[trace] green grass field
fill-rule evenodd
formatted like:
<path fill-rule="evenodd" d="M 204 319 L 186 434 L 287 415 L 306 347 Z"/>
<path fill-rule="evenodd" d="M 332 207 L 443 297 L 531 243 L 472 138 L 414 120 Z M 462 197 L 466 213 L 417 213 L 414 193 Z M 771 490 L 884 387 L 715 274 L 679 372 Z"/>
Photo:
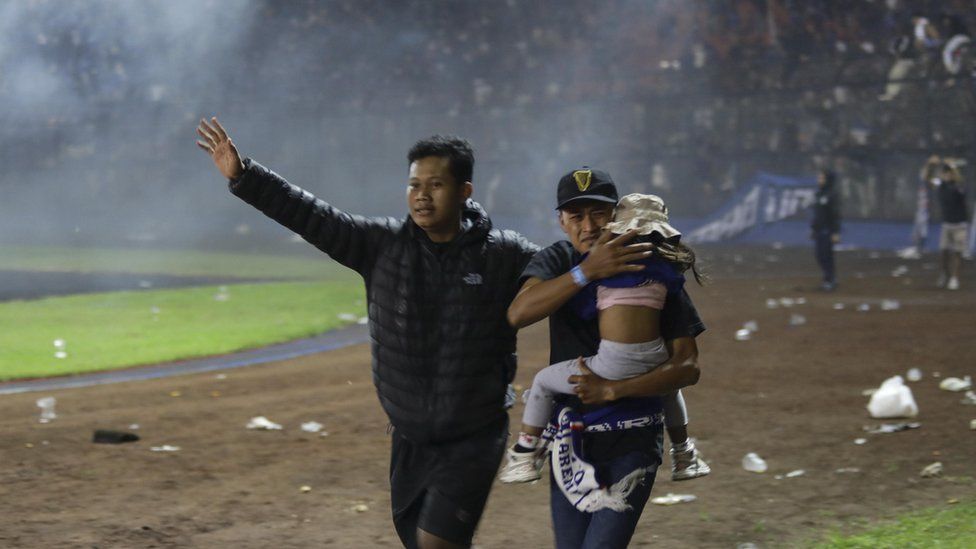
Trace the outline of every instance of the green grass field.
<path fill-rule="evenodd" d="M 968 501 L 941 508 L 905 515 L 892 522 L 881 525 L 859 534 L 851 535 L 833 534 L 824 541 L 813 545 L 818 549 L 904 549 L 913 548 L 968 549 L 976 547 L 976 502 Z"/>
<path fill-rule="evenodd" d="M 0 303 L 0 380 L 64 375 L 143 365 L 188 358 L 220 354 L 315 335 L 350 322 L 338 319 L 340 313 L 365 316 L 364 291 L 360 277 L 305 244 L 283 255 L 195 250 L 160 250 L 57 247 L 0 246 L 0 269 L 33 271 L 104 272 L 245 278 L 289 279 L 297 282 L 229 285 L 229 300 L 217 301 L 218 286 L 178 289 L 102 293 Z M 65 340 L 65 358 L 56 358 L 54 340 Z"/>
<path fill-rule="evenodd" d="M 340 313 L 365 316 L 364 290 L 360 280 L 231 285 L 227 287 L 229 298 L 222 302 L 214 297 L 220 292 L 216 286 L 181 289 L 103 293 L 0 303 L 0 380 L 61 375 L 112 369 L 231 352 L 318 334 L 350 322 L 338 319 Z M 65 341 L 66 358 L 56 358 L 54 342 L 57 338 Z"/>

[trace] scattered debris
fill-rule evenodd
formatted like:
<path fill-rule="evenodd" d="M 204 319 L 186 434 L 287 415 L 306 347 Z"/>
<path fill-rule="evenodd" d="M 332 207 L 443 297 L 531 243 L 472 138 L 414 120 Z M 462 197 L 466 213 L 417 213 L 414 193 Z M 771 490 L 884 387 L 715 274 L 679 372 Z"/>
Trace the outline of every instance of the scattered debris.
<path fill-rule="evenodd" d="M 110 430 L 95 430 L 93 436 L 93 442 L 101 444 L 118 444 L 130 442 L 134 442 L 139 440 L 139 436 L 134 433 Z"/>
<path fill-rule="evenodd" d="M 908 267 L 904 265 L 898 265 L 895 269 L 891 271 L 891 276 L 896 278 L 903 276 L 908 273 Z"/>
<path fill-rule="evenodd" d="M 854 440 L 854 444 L 857 445 L 863 445 L 867 443 L 869 441 L 865 438 L 858 438 Z"/>
<path fill-rule="evenodd" d="M 695 501 L 697 497 L 691 494 L 678 494 L 668 493 L 666 496 L 656 497 L 651 500 L 652 504 L 668 506 L 683 503 L 687 503 Z"/>
<path fill-rule="evenodd" d="M 779 303 L 784 307 L 791 307 L 795 304 L 795 300 L 792 298 L 786 297 L 782 297 L 780 298 L 779 299 Z"/>
<path fill-rule="evenodd" d="M 743 456 L 742 463 L 743 468 L 748 471 L 758 473 L 762 473 L 766 471 L 768 467 L 766 462 L 758 454 L 751 452 Z"/>
<path fill-rule="evenodd" d="M 940 462 L 935 462 L 922 469 L 919 475 L 923 478 L 933 478 L 941 476 L 943 469 L 943 464 Z"/>
<path fill-rule="evenodd" d="M 216 390 L 210 392 L 210 396 L 213 398 L 218 398 L 221 396 L 221 392 Z"/>
<path fill-rule="evenodd" d="M 882 311 L 890 311 L 899 310 L 901 306 L 900 302 L 898 300 L 888 299 L 884 299 L 881 303 L 880 307 Z"/>
<path fill-rule="evenodd" d="M 780 480 L 787 478 L 794 478 L 805 475 L 805 470 L 799 469 L 800 470 L 795 470 L 785 474 L 786 475 L 775 475 L 773 479 Z"/>
<path fill-rule="evenodd" d="M 735 340 L 740 341 L 746 341 L 751 339 L 751 332 L 746 329 L 738 329 L 735 334 Z"/>
<path fill-rule="evenodd" d="M 174 390 L 169 393 L 169 396 L 176 398 L 183 396 L 181 392 L 177 390 Z"/>
<path fill-rule="evenodd" d="M 53 345 L 55 349 L 54 357 L 58 359 L 62 359 L 67 358 L 66 343 L 64 339 L 57 339 L 53 340 Z"/>
<path fill-rule="evenodd" d="M 843 303 L 838 302 L 833 304 L 833 309 L 836 310 L 841 310 L 845 309 L 845 304 Z"/>
<path fill-rule="evenodd" d="M 41 423 L 47 423 L 58 417 L 55 411 L 56 399 L 57 398 L 49 396 L 37 399 L 36 404 L 41 410 L 39 421 Z"/>
<path fill-rule="evenodd" d="M 151 288 L 153 285 L 151 281 L 145 280 L 140 280 L 138 284 L 139 287 L 145 289 Z"/>
<path fill-rule="evenodd" d="M 230 294 L 227 286 L 219 286 L 218 293 L 214 295 L 214 300 L 220 302 L 224 302 L 230 300 Z"/>
<path fill-rule="evenodd" d="M 169 445 L 164 445 L 160 446 L 154 446 L 150 448 L 150 451 L 155 452 L 175 452 L 180 450 L 181 448 L 177 446 Z"/>
<path fill-rule="evenodd" d="M 300 487 L 300 492 L 303 493 L 309 493 L 312 489 L 311 487 L 307 485 L 304 485 Z"/>
<path fill-rule="evenodd" d="M 789 326 L 801 326 L 806 324 L 806 317 L 802 315 L 798 314 L 791 314 L 789 321 Z"/>
<path fill-rule="evenodd" d="M 777 300 L 773 298 L 768 298 L 766 301 L 766 307 L 769 309 L 773 309 L 778 308 L 779 304 Z"/>
<path fill-rule="evenodd" d="M 755 320 L 751 320 L 746 322 L 743 324 L 743 329 L 749 330 L 751 332 L 755 332 L 759 331 L 758 324 Z"/>
<path fill-rule="evenodd" d="M 369 320 L 368 321 L 368 317 L 362 317 L 358 319 L 357 324 L 360 325 L 367 325 Z"/>
<path fill-rule="evenodd" d="M 972 387 L 972 383 L 971 376 L 965 376 L 964 378 L 948 377 L 942 380 L 939 385 L 940 389 L 949 391 L 958 392 L 971 389 Z"/>
<path fill-rule="evenodd" d="M 967 405 L 976 405 L 976 392 L 970 390 L 965 393 L 964 398 L 959 402 Z"/>
<path fill-rule="evenodd" d="M 807 299 L 804 297 L 799 297 L 795 299 L 795 303 L 798 305 L 803 305 L 807 303 Z"/>
<path fill-rule="evenodd" d="M 864 426 L 863 429 L 870 434 L 882 434 L 893 433 L 912 429 L 916 429 L 920 427 L 922 423 L 914 422 L 909 423 L 905 421 L 904 423 L 886 424 L 881 424 L 875 427 L 869 426 Z"/>
<path fill-rule="evenodd" d="M 856 310 L 859 312 L 867 312 L 871 310 L 871 306 L 870 305 L 866 303 L 862 303 L 857 306 Z"/>
<path fill-rule="evenodd" d="M 301 424 L 301 430 L 305 432 L 313 433 L 317 433 L 321 431 L 323 427 L 323 425 L 317 422 L 313 421 L 309 421 Z"/>
<path fill-rule="evenodd" d="M 227 374 L 221 373 L 214 376 L 216 380 L 223 380 L 227 379 Z"/>
<path fill-rule="evenodd" d="M 850 474 L 859 473 L 862 471 L 858 468 L 854 467 L 846 467 L 844 468 L 840 468 L 835 470 L 835 474 Z"/>
<path fill-rule="evenodd" d="M 353 506 L 352 509 L 355 512 L 360 513 L 368 511 L 369 509 L 368 505 L 367 505 L 363 503 L 360 503 Z"/>
<path fill-rule="evenodd" d="M 970 429 L 972 430 L 976 430 L 976 419 L 974 419 L 970 421 Z"/>
<path fill-rule="evenodd" d="M 921 371 L 918 367 L 910 368 L 906 374 L 907 381 L 916 382 L 921 380 L 923 376 Z"/>
<path fill-rule="evenodd" d="M 353 322 L 357 321 L 359 317 L 357 315 L 350 313 L 339 313 L 337 316 L 340 320 L 348 322 Z"/>
<path fill-rule="evenodd" d="M 258 416 L 250 419 L 246 426 L 247 429 L 258 430 L 282 430 L 282 426 L 269 420 L 269 419 L 263 416 Z"/>
<path fill-rule="evenodd" d="M 131 430 L 138 430 L 140 427 L 140 425 L 136 423 L 132 423 L 127 427 Z"/>
<path fill-rule="evenodd" d="M 905 385 L 903 379 L 899 374 L 884 381 L 878 389 L 872 396 L 867 406 L 870 416 L 874 418 L 916 417 L 918 413 L 918 407 L 914 399 L 911 389 Z"/>

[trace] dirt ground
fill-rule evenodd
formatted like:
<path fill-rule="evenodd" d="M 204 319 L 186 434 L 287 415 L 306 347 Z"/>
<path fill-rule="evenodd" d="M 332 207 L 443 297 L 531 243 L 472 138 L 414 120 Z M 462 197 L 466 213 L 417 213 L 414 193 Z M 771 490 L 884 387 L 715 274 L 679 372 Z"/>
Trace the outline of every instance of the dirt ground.
<path fill-rule="evenodd" d="M 763 547 L 794 546 L 828 531 L 922 507 L 950 505 L 955 500 L 971 501 L 976 490 L 976 432 L 968 429 L 976 408 L 961 403 L 962 395 L 938 389 L 939 378 L 976 374 L 976 279 L 972 262 L 960 292 L 935 290 L 935 264 L 853 252 L 840 254 L 841 287 L 831 295 L 815 291 L 815 269 L 808 250 L 753 249 L 711 256 L 713 284 L 690 290 L 709 328 L 700 338 L 702 382 L 685 392 L 692 418 L 691 431 L 714 470 L 708 478 L 674 484 L 663 467 L 652 496 L 684 492 L 698 496 L 696 502 L 668 507 L 648 505 L 632 542 L 633 547 L 732 547 L 748 541 Z M 372 388 L 367 345 L 361 345 L 310 357 L 229 371 L 223 380 L 212 373 L 141 382 L 0 397 L 0 547 L 398 547 L 389 514 L 387 423 Z M 533 485 L 495 485 L 474 543 L 481 548 L 553 546 L 544 481 Z M 910 384 L 920 409 L 918 429 L 889 434 L 867 434 L 862 427 L 882 423 L 867 416 L 863 391 L 913 367 L 923 370 L 923 380 Z M 541 324 L 524 331 L 520 339 L 521 366 L 518 382 L 525 386 L 547 359 L 547 333 Z M 92 444 L 94 429 L 126 429 L 135 422 L 142 441 L 120 445 Z M 41 425 L 35 400 L 48 394 L 57 398 L 58 419 Z M 765 475 L 746 472 L 739 463 L 746 452 L 758 452 L 770 465 Z M 247 419 L 260 414 L 284 425 L 284 431 L 262 432 L 245 430 Z M 750 341 L 735 341 L 734 332 L 751 319 L 760 327 Z M 921 479 L 920 469 L 937 460 L 945 464 L 942 478 Z M 315 420 L 325 425 L 327 437 L 300 431 L 300 423 Z M 768 309 L 766 300 L 805 297 L 806 303 Z M 899 310 L 880 311 L 881 299 L 899 300 Z M 178 452 L 151 452 L 150 446 L 179 445 Z M 790 326 L 793 314 L 805 316 L 805 324 Z M 791 478 L 775 478 L 801 468 L 806 474 Z M 895 278 L 891 272 L 903 263 L 908 272 Z M 515 426 L 522 406 L 511 411 Z"/>

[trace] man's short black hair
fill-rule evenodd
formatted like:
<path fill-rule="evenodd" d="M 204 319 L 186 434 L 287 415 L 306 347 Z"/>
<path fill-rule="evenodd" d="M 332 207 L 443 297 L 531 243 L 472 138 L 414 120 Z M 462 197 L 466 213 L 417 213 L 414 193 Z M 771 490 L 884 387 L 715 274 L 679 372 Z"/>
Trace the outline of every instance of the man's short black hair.
<path fill-rule="evenodd" d="M 432 156 L 448 158 L 451 172 L 458 186 L 472 180 L 474 161 L 473 149 L 468 141 L 460 137 L 436 135 L 429 138 L 421 140 L 414 144 L 408 152 L 408 166 L 419 159 Z"/>

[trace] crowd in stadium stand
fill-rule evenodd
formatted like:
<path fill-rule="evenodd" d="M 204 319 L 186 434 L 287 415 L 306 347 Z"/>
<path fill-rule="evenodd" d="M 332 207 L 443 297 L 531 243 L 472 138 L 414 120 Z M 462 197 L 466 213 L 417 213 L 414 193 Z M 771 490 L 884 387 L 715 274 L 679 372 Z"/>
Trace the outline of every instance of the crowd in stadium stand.
<path fill-rule="evenodd" d="M 619 152 L 614 170 L 639 189 L 665 193 L 676 185 L 699 187 L 694 199 L 678 199 L 675 207 L 695 216 L 717 207 L 754 169 L 812 174 L 816 163 L 831 156 L 850 177 L 842 182 L 852 216 L 904 216 L 911 210 L 912 166 L 933 151 L 962 155 L 971 154 L 975 135 L 960 112 L 973 112 L 974 89 L 969 64 L 953 73 L 942 61 L 945 46 L 956 36 L 968 36 L 976 11 L 971 0 L 922 1 L 890 0 L 807 0 L 665 1 L 511 0 L 498 1 L 362 0 L 282 2 L 263 0 L 247 28 L 236 29 L 242 37 L 240 66 L 224 67 L 221 90 L 209 90 L 208 104 L 237 103 L 242 110 L 273 89 L 276 100 L 297 118 L 384 117 L 384 130 L 410 137 L 411 121 L 419 118 L 463 119 L 482 136 L 478 146 L 483 158 L 533 147 L 538 143 L 540 112 L 560 137 L 548 176 L 564 169 L 586 145 L 572 140 L 597 118 L 615 126 L 617 142 L 603 145 Z M 18 30 L 34 43 L 44 71 L 66 75 L 86 108 L 71 103 L 43 105 L 43 133 L 56 157 L 78 160 L 97 153 L 88 146 L 62 136 L 66 127 L 98 135 L 125 124 L 134 108 L 149 114 L 160 147 L 185 141 L 185 127 L 202 102 L 198 87 L 159 79 L 143 66 L 149 51 L 132 49 L 123 32 L 107 32 L 106 9 L 81 17 L 62 15 L 57 2 L 42 0 L 26 5 L 38 15 Z M 23 163 L 34 143 L 17 142 L 9 128 L 3 138 L 9 156 Z M 894 95 L 889 80 L 900 59 L 904 80 Z M 19 91 L 9 79 L 0 83 L 0 101 Z M 23 109 L 5 113 L 6 128 L 14 127 Z M 185 72 L 208 70 L 199 60 L 190 60 Z M 508 180 L 514 174 L 500 171 L 483 176 Z M 159 49 L 179 51 L 179 44 L 159 44 Z"/>

